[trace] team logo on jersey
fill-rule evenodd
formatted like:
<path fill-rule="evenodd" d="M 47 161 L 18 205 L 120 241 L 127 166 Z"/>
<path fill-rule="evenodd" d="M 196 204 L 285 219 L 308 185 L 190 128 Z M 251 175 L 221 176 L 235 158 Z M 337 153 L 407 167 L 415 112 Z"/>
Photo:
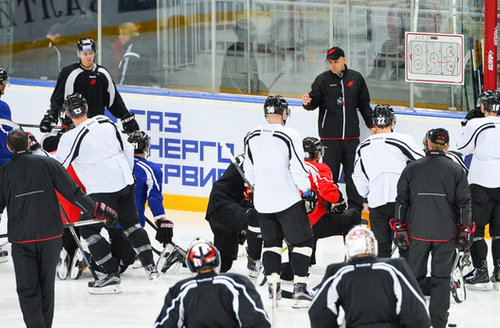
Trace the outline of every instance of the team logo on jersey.
<path fill-rule="evenodd" d="M 96 83 L 96 79 L 93 79 L 90 83 L 90 85 L 95 85 Z"/>
<path fill-rule="evenodd" d="M 335 83 L 331 84 L 330 83 L 330 87 L 335 87 L 338 85 Z"/>
<path fill-rule="evenodd" d="M 355 81 L 350 81 L 348 84 L 348 86 L 353 86 L 354 82 Z"/>

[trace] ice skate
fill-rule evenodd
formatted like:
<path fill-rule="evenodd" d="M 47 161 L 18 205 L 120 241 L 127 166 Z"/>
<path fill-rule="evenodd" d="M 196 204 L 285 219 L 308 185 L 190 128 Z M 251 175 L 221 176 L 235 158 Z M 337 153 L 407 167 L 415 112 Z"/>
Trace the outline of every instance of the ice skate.
<path fill-rule="evenodd" d="M 471 272 L 465 276 L 466 288 L 473 290 L 479 290 L 488 291 L 492 289 L 492 284 L 488 275 L 488 270 L 486 266 L 481 266 L 483 267 L 476 268 Z"/>
<path fill-rule="evenodd" d="M 60 252 L 60 259 L 57 265 L 56 270 L 57 277 L 61 280 L 65 280 L 68 276 L 69 272 L 69 261 L 70 261 L 68 253 L 65 248 L 62 248 Z"/>
<path fill-rule="evenodd" d="M 281 300 L 282 296 L 281 287 L 281 283 L 279 282 L 277 283 L 276 294 L 276 299 L 277 301 Z M 273 287 L 272 283 L 268 283 L 268 285 L 269 299 L 273 300 Z"/>
<path fill-rule="evenodd" d="M 313 298 L 313 293 L 307 285 L 306 283 L 296 283 L 294 284 L 293 295 L 293 300 L 296 302 L 291 306 L 294 308 L 308 308 Z"/>
<path fill-rule="evenodd" d="M 76 249 L 73 259 L 70 266 L 69 275 L 71 279 L 75 280 L 79 279 L 85 269 L 88 267 L 83 257 L 83 255 L 80 249 Z"/>
<path fill-rule="evenodd" d="M 145 267 L 145 269 L 147 273 L 148 279 L 151 281 L 153 281 L 159 278 L 160 276 L 160 275 L 155 264 L 149 264 L 149 265 Z"/>
<path fill-rule="evenodd" d="M 107 294 L 116 294 L 122 292 L 120 288 L 121 279 L 119 273 L 109 273 L 101 279 L 94 281 L 90 281 L 88 284 L 89 290 L 88 288 L 89 293 L 94 295 Z"/>
<path fill-rule="evenodd" d="M 247 265 L 248 273 L 249 277 L 253 278 L 257 278 L 259 275 L 263 268 L 261 260 L 255 260 L 249 257 L 247 257 Z"/>
<path fill-rule="evenodd" d="M 0 263 L 4 263 L 8 261 L 8 251 L 1 248 L 0 249 Z"/>

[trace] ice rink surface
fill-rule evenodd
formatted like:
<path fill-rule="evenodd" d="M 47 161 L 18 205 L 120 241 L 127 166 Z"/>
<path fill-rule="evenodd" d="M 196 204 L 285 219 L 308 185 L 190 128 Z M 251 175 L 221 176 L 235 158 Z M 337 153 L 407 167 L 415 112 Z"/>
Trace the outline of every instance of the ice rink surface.
<path fill-rule="evenodd" d="M 53 328 L 81 327 L 130 327 L 139 328 L 152 326 L 162 306 L 164 297 L 170 287 L 178 280 L 192 276 L 187 268 L 180 268 L 177 272 L 164 274 L 155 282 L 149 282 L 143 269 L 129 269 L 122 275 L 121 294 L 109 295 L 90 295 L 87 290 L 87 282 L 93 280 L 90 273 L 87 269 L 79 280 L 56 280 L 56 301 Z M 467 291 L 469 295 L 464 303 L 458 304 L 451 300 L 451 305 L 449 323 L 454 323 L 460 328 L 495 328 L 500 326 L 500 292 Z M 22 317 L 15 288 L 15 277 L 12 261 L 10 257 L 7 263 L 0 264 L 0 327 L 5 328 L 25 327 Z M 201 237 L 212 240 L 212 235 L 203 213 L 198 213 L 175 211 L 167 211 L 167 216 L 175 222 L 174 241 L 185 249 L 195 237 Z M 342 261 L 344 257 L 342 237 L 332 237 L 318 241 L 317 264 L 311 268 L 310 285 L 314 286 L 319 283 L 328 264 Z M 277 310 L 276 327 L 310 327 L 307 309 L 292 309 L 292 300 L 282 299 Z M 242 254 L 233 265 L 232 272 L 247 275 L 246 264 L 246 257 Z M 268 314 L 271 316 L 271 304 L 267 295 L 267 287 L 258 287 Z M 292 284 L 284 281 L 282 289 L 291 291 Z M 151 228 L 147 227 L 150 239 L 154 240 L 154 233 Z M 6 221 L 1 224 L 0 233 L 5 233 Z M 154 248 L 161 248 L 157 242 L 153 241 Z M 1 238 L 0 244 L 6 243 L 6 238 Z M 3 247 L 10 252 L 10 244 Z"/>

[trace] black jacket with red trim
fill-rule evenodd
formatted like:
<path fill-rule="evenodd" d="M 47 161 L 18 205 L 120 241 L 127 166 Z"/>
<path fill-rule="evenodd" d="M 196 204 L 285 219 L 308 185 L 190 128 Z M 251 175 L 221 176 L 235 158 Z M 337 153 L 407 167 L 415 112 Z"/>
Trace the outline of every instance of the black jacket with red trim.
<path fill-rule="evenodd" d="M 55 160 L 45 156 L 33 155 L 31 151 L 27 149 L 13 154 L 12 160 L 0 167 L 0 212 L 7 206 L 8 216 L 8 238 L 10 243 L 22 243 L 40 241 L 56 238 L 62 236 L 63 228 L 56 194 L 56 190 L 85 213 L 88 218 L 95 208 L 95 202 L 83 192 L 81 188 L 77 186 L 62 165 Z"/>
<path fill-rule="evenodd" d="M 372 118 L 372 110 L 370 106 L 370 95 L 365 80 L 359 72 L 346 68 L 341 76 L 335 74 L 329 70 L 324 72 L 317 77 L 313 83 L 309 94 L 312 100 L 309 105 L 303 107 L 307 110 L 313 110 L 319 107 L 318 124 L 319 136 L 323 139 L 351 139 L 360 137 L 359 122 L 357 111 L 358 108 L 368 128 L 373 127 Z"/>
<path fill-rule="evenodd" d="M 427 151 L 425 157 L 409 163 L 403 171 L 398 182 L 397 188 L 396 207 L 395 219 L 402 223 L 408 221 L 409 236 L 416 239 L 438 241 L 446 241 L 456 238 L 458 234 L 458 223 L 471 227 L 471 196 L 466 174 L 462 167 L 447 156 L 445 152 L 437 151 Z"/>

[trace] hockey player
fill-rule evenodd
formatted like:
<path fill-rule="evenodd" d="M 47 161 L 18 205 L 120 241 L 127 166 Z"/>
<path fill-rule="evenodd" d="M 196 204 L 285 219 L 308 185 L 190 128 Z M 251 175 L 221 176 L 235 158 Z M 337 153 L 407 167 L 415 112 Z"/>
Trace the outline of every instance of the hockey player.
<path fill-rule="evenodd" d="M 163 196 L 162 189 L 163 175 L 161 165 L 152 162 L 146 159 L 151 142 L 149 136 L 143 131 L 136 131 L 128 136 L 128 142 L 134 147 L 134 168 L 133 170 L 136 181 L 135 190 L 135 196 L 139 217 L 139 221 L 142 227 L 145 227 L 146 218 L 144 213 L 146 201 L 147 201 L 153 215 L 157 227 L 156 240 L 163 244 L 172 242 L 174 223 L 170 220 L 166 219 L 163 203 Z"/>
<path fill-rule="evenodd" d="M 326 59 L 330 69 L 317 76 L 311 87 L 311 91 L 302 95 L 302 103 L 305 110 L 314 110 L 319 107 L 318 122 L 318 133 L 326 148 L 323 160 L 332 170 L 334 180 L 338 181 L 340 177 L 340 165 L 342 164 L 345 176 L 347 199 L 349 208 L 357 209 L 360 213 L 363 208 L 363 199 L 357 192 L 352 179 L 354 168 L 355 151 L 360 141 L 358 110 L 361 114 L 367 127 L 374 133 L 374 127 L 372 123 L 372 110 L 370 106 L 370 95 L 365 80 L 360 73 L 347 67 L 345 53 L 340 47 L 333 47 L 327 52 Z"/>
<path fill-rule="evenodd" d="M 270 327 L 271 323 L 265 311 L 259 294 L 252 283 L 245 276 L 227 273 L 218 275 L 216 271 L 220 263 L 220 256 L 218 251 L 211 242 L 198 238 L 188 248 L 186 263 L 191 272 L 198 274 L 193 278 L 183 279 L 170 288 L 165 298 L 164 304 L 154 324 L 154 328 L 182 327 Z"/>
<path fill-rule="evenodd" d="M 106 218 L 110 225 L 116 224 L 118 214 L 101 202 L 95 202 L 82 191 L 74 182 L 63 167 L 56 161 L 46 156 L 34 156 L 29 149 L 29 137 L 24 131 L 17 129 L 10 132 L 7 139 L 9 149 L 14 153 L 12 160 L 0 168 L 0 213 L 7 207 L 8 215 L 8 238 L 12 245 L 12 255 L 16 277 L 17 290 L 21 309 L 26 326 L 30 328 L 51 327 L 53 318 L 54 306 L 54 289 L 56 269 L 62 244 L 61 239 L 63 228 L 59 213 L 58 200 L 56 196 L 56 190 L 80 209 L 87 217 Z"/>
<path fill-rule="evenodd" d="M 296 302 L 293 307 L 303 307 L 308 305 L 312 297 L 306 283 L 313 244 L 313 236 L 311 226 L 302 199 L 309 201 L 316 201 L 316 192 L 310 190 L 309 173 L 300 152 L 302 148 L 300 134 L 295 130 L 284 126 L 290 113 L 286 100 L 279 95 L 267 97 L 264 106 L 265 117 L 269 124 L 257 128 L 249 132 L 245 138 L 245 144 L 248 155 L 245 159 L 244 166 L 247 179 L 254 185 L 254 207 L 261 215 L 259 219 L 264 244 L 263 263 L 269 285 L 270 298 L 276 291 L 276 301 L 281 297 L 280 282 L 280 272 L 282 245 L 284 237 L 293 248 L 291 258 L 291 262 L 294 273 L 294 283 L 293 298 Z"/>
<path fill-rule="evenodd" d="M 373 233 L 363 226 L 355 226 L 346 236 L 346 262 L 328 265 L 320 288 L 308 310 L 312 328 L 327 327 L 339 327 L 337 321 L 340 306 L 344 309 L 346 327 L 429 328 L 431 324 L 424 297 L 406 261 L 401 258 L 377 258 L 377 241 Z"/>
<path fill-rule="evenodd" d="M 394 112 L 390 105 L 377 105 L 374 110 L 373 117 L 376 133 L 370 136 L 357 147 L 353 180 L 360 195 L 368 198 L 371 228 L 377 238 L 380 257 L 391 257 L 392 235 L 389 220 L 394 217 L 397 182 L 408 161 L 415 160 L 423 157 L 424 153 L 409 134 L 398 133 L 393 131 L 396 120 Z M 408 250 L 400 250 L 400 255 L 407 259 L 408 255 Z"/>
<path fill-rule="evenodd" d="M 316 243 L 318 239 L 339 235 L 345 236 L 352 227 L 361 223 L 361 213 L 354 209 L 345 210 L 346 205 L 341 192 L 336 184 L 333 180 L 332 173 L 328 165 L 319 162 L 322 157 L 324 147 L 322 143 L 318 138 L 312 137 L 306 137 L 303 141 L 303 148 L 305 155 L 305 163 L 309 171 L 309 178 L 311 185 L 311 189 L 317 192 L 317 199 L 318 203 L 312 212 L 308 214 L 312 227 L 315 241 L 314 252 L 316 248 Z M 312 258 L 312 264 L 315 264 L 315 255 Z"/>
<path fill-rule="evenodd" d="M 59 74 L 55 88 L 51 98 L 51 103 L 50 108 L 44 116 L 40 124 L 40 132 L 50 132 L 52 129 L 52 123 L 56 123 L 58 119 L 58 115 L 67 96 L 76 92 L 80 93 L 89 101 L 88 105 L 89 109 L 88 115 L 90 118 L 99 115 L 103 115 L 106 108 L 116 117 L 120 119 L 124 130 L 127 134 L 140 129 L 135 119 L 135 115 L 128 111 L 119 92 L 118 92 L 109 72 L 103 67 L 94 63 L 96 51 L 96 44 L 93 39 L 88 37 L 79 39 L 77 46 L 77 52 L 80 59 L 78 63 L 69 65 L 62 69 Z"/>
<path fill-rule="evenodd" d="M 150 279 L 156 279 L 159 275 L 154 263 L 151 244 L 145 230 L 140 226 L 135 202 L 133 170 L 133 149 L 120 132 L 118 127 L 105 116 L 98 116 L 94 118 L 88 118 L 86 114 L 88 109 L 86 101 L 82 95 L 75 93 L 66 98 L 65 109 L 75 124 L 75 128 L 67 132 L 61 137 L 56 155 L 57 159 L 67 168 L 71 163 L 75 171 L 91 197 L 96 200 L 106 200 L 110 205 L 115 207 L 118 214 L 121 227 L 137 254 Z M 120 292 L 119 286 L 120 280 L 118 260 L 111 256 L 109 244 L 100 234 L 103 225 L 96 225 L 91 227 L 81 227 L 81 235 L 86 241 L 93 258 L 100 270 L 107 275 L 103 278 L 94 282 L 89 282 L 89 292 L 97 294 L 111 292 Z"/>
<path fill-rule="evenodd" d="M 248 262 L 247 266 L 250 277 L 255 278 L 257 277 L 262 267 L 261 259 L 262 243 L 260 236 L 260 228 L 258 223 L 259 215 L 252 206 L 251 201 L 247 201 L 244 194 L 252 191 L 246 189 L 244 180 L 232 162 L 228 167 L 223 175 L 214 183 L 209 198 L 209 202 L 205 218 L 209 223 L 214 236 L 214 244 L 220 250 L 221 258 L 221 272 L 226 272 L 231 269 L 233 261 L 237 259 L 239 243 L 239 239 L 241 232 L 247 229 L 246 233 L 248 248 Z M 239 165 L 243 164 L 244 155 L 240 155 L 236 159 Z"/>
<path fill-rule="evenodd" d="M 500 108 L 500 92 L 496 90 L 488 90 L 483 92 L 478 100 L 478 105 L 485 117 L 471 119 L 464 128 L 463 133 L 456 148 L 465 155 L 473 154 L 468 177 L 472 198 L 472 218 L 476 225 L 476 231 L 474 235 L 474 242 L 471 248 L 471 255 L 475 269 L 466 278 L 466 287 L 484 290 L 491 290 L 491 285 L 487 265 L 487 245 L 484 239 L 484 227 L 489 224 L 489 232 L 492 238 L 492 253 L 494 268 L 492 278 L 496 290 L 500 289 L 500 175 L 498 168 L 500 164 L 500 119 L 498 115 Z"/>
<path fill-rule="evenodd" d="M 11 159 L 11 152 L 8 150 L 6 141 L 8 132 L 12 130 L 12 128 L 5 126 L 0 126 L 0 165 L 3 165 Z M 5 69 L 0 68 L 0 98 L 4 95 L 5 89 L 9 83 L 9 78 L 7 73 Z M 9 106 L 7 103 L 0 99 L 0 118 L 11 120 L 11 111 Z M 0 246 L 0 263 L 4 263 L 8 261 L 8 251 L 3 249 Z"/>
<path fill-rule="evenodd" d="M 432 131 L 428 141 L 428 149 L 424 158 L 409 163 L 401 174 L 397 187 L 395 219 L 391 221 L 391 225 L 395 231 L 395 243 L 401 248 L 409 248 L 409 264 L 421 287 L 424 288 L 427 272 L 429 254 L 432 254 L 431 265 L 431 285 L 429 309 L 432 322 L 434 328 L 444 328 L 447 324 L 450 301 L 450 277 L 452 270 L 455 245 L 464 250 L 470 246 L 473 229 L 471 218 L 471 198 L 466 174 L 462 167 L 444 155 L 449 146 L 449 135 L 447 130 L 440 128 Z"/>

